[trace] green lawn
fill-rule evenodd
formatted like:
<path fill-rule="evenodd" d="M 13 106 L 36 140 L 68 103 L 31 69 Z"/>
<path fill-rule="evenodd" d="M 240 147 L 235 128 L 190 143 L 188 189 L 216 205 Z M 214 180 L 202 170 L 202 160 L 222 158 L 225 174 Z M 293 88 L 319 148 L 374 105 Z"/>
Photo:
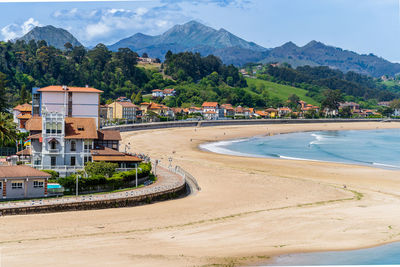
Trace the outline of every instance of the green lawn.
<path fill-rule="evenodd" d="M 260 84 L 264 84 L 265 87 L 268 91 L 271 97 L 275 96 L 283 100 L 287 100 L 290 95 L 295 94 L 302 100 L 310 104 L 315 105 L 319 105 L 319 103 L 313 99 L 307 96 L 306 97 L 307 90 L 290 86 L 284 85 L 258 79 L 246 78 L 247 82 L 249 86 L 254 85 L 259 88 Z"/>

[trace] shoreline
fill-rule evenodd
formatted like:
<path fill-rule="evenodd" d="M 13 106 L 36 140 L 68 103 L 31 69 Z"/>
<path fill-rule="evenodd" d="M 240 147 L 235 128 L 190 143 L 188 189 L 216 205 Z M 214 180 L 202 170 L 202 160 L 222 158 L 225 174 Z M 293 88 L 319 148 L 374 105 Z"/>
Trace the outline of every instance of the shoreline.
<path fill-rule="evenodd" d="M 275 159 L 279 159 L 292 160 L 313 162 L 332 163 L 369 167 L 390 170 L 400 171 L 400 166 L 396 166 L 385 163 L 369 162 L 361 163 L 357 163 L 355 159 L 353 162 L 344 162 L 336 161 L 322 160 L 307 158 L 301 158 L 289 156 L 284 156 L 277 154 L 277 156 L 273 156 L 247 153 L 236 151 L 226 147 L 221 143 L 232 143 L 250 141 L 257 138 L 267 138 L 279 135 L 283 135 L 299 133 L 329 132 L 344 131 L 374 131 L 377 129 L 366 129 L 362 130 L 321 130 L 317 131 L 313 130 L 307 131 L 296 131 L 283 133 L 279 133 L 272 135 L 267 134 L 265 135 L 258 135 L 250 137 L 229 139 L 210 142 L 203 143 L 199 144 L 198 149 L 201 151 L 224 155 L 232 156 L 245 157 L 256 158 Z M 379 129 L 382 130 L 394 130 L 392 129 Z"/>
<path fill-rule="evenodd" d="M 350 129 L 400 128 L 400 123 L 363 122 L 359 123 L 284 124 L 248 126 L 224 126 L 197 128 L 181 128 L 138 131 L 122 133 L 123 138 L 122 145 L 131 143 L 132 151 L 148 154 L 154 159 L 160 159 L 162 165 L 168 164 L 169 157 L 173 158 L 172 164 L 181 166 L 195 177 L 202 189 L 199 193 L 180 199 L 143 206 L 128 208 L 0 217 L 0 223 L 3 230 L 0 234 L 1 260 L 5 266 L 29 264 L 34 267 L 48 264 L 68 266 L 72 264 L 106 266 L 111 262 L 115 265 L 168 266 L 195 266 L 260 264 L 269 262 L 279 255 L 321 251 L 353 250 L 399 241 L 400 223 L 397 219 L 400 215 L 399 172 L 363 166 L 278 159 L 238 157 L 202 151 L 197 147 L 200 143 L 273 133 L 327 129 L 345 130 Z M 43 257 L 41 251 L 52 251 L 51 257 Z M 63 262 L 56 259 L 66 257 L 70 260 Z"/>

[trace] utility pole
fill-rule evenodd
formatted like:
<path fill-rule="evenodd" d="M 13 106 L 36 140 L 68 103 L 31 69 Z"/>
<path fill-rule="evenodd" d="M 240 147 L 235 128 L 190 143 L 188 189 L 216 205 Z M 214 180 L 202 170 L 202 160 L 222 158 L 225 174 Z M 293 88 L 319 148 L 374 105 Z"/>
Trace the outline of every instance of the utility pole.
<path fill-rule="evenodd" d="M 78 196 L 78 180 L 79 182 L 80 175 L 76 175 L 76 196 Z"/>
<path fill-rule="evenodd" d="M 138 187 L 138 163 L 137 162 L 135 167 L 136 169 L 135 175 L 136 177 L 136 187 Z"/>

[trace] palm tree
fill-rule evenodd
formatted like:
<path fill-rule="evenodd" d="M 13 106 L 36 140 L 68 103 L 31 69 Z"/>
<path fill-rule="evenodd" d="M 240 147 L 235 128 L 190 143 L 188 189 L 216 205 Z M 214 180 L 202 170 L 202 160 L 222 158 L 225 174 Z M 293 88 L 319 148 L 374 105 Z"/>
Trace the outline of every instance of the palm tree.
<path fill-rule="evenodd" d="M 0 147 L 12 144 L 14 144 L 17 136 L 17 125 L 13 122 L 11 117 L 9 114 L 5 113 L 0 113 Z"/>

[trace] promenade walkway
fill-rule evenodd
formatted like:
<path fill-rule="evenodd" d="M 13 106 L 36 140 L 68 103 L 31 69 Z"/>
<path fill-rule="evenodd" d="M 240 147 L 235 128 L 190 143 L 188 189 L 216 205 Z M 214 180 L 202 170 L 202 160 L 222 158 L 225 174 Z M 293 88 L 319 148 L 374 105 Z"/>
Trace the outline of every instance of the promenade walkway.
<path fill-rule="evenodd" d="M 158 165 L 156 170 L 157 180 L 155 183 L 147 186 L 121 192 L 96 194 L 77 196 L 67 196 L 55 198 L 46 198 L 31 200 L 12 201 L 0 202 L 0 212 L 12 209 L 12 210 L 32 208 L 33 207 L 46 207 L 79 204 L 90 204 L 90 202 L 96 203 L 107 202 L 120 199 L 144 199 L 142 197 L 159 195 L 163 193 L 172 192 L 185 186 L 185 175 L 175 172 L 175 169 L 169 170 L 166 168 Z"/>

